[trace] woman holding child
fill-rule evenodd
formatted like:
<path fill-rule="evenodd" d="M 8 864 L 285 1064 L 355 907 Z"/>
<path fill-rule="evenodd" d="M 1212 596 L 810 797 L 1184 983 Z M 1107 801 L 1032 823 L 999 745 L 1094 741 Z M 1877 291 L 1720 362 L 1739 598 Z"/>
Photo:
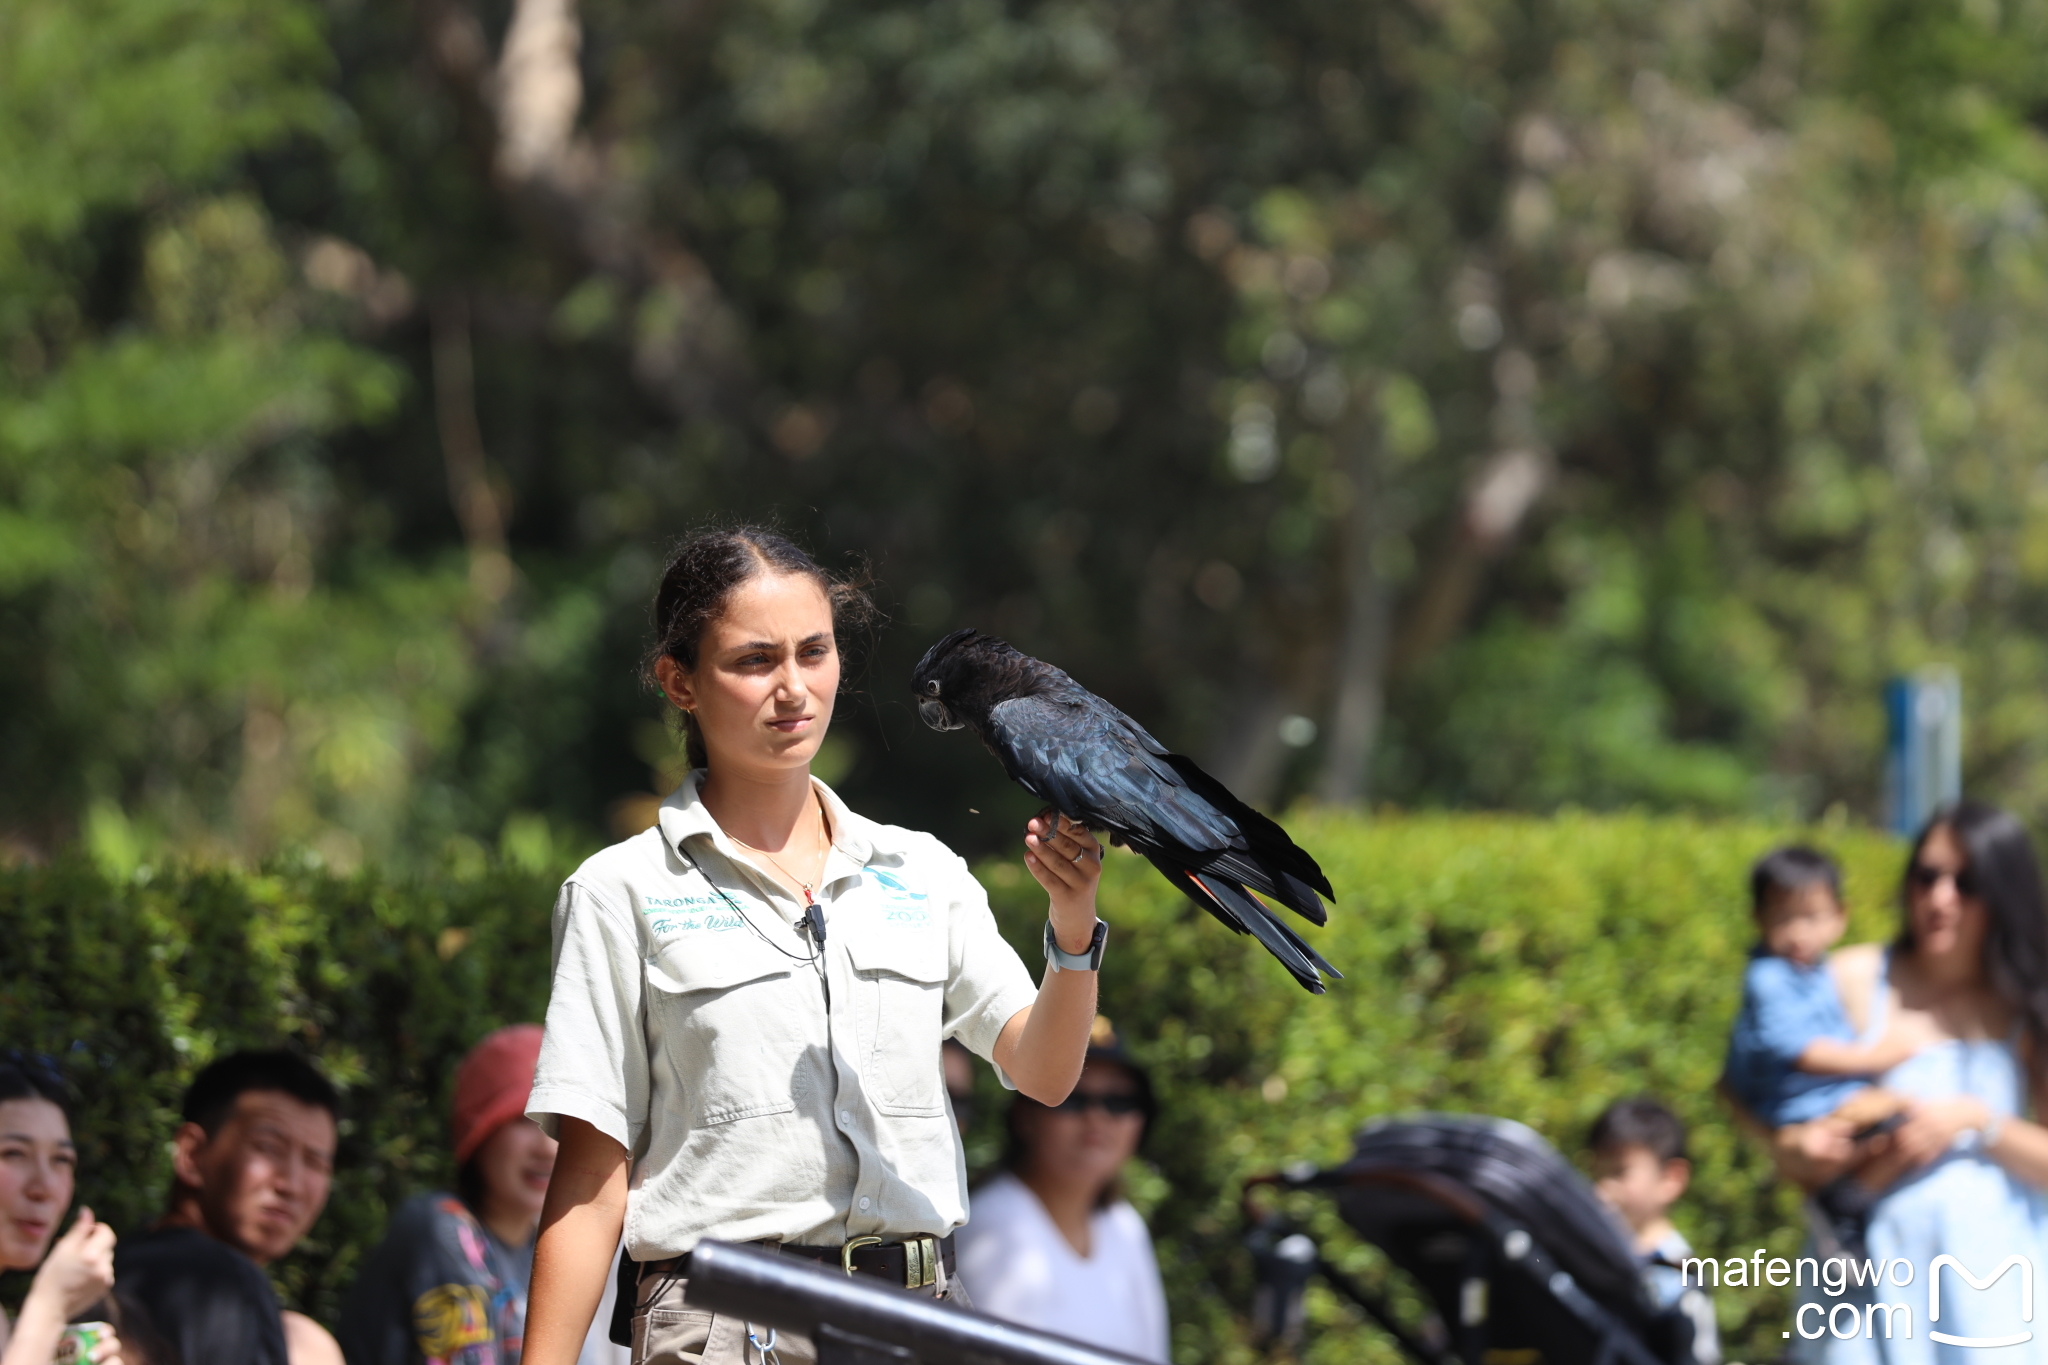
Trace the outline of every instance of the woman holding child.
<path fill-rule="evenodd" d="M 1934 1260 L 1954 1255 L 1977 1276 L 1989 1275 L 2011 1256 L 2025 1257 L 2038 1274 L 2048 1266 L 2041 1191 L 2048 1190 L 2048 1129 L 2027 1116 L 2048 1110 L 2048 917 L 2039 867 L 2024 829 L 2010 814 L 1979 803 L 1961 802 L 1937 814 L 1918 837 L 1905 871 L 1903 924 L 1894 942 L 1846 948 L 1824 959 L 1858 1046 L 1902 1054 L 1875 1078 L 1882 1093 L 1896 1098 L 1897 1125 L 1889 1134 L 1858 1138 L 1859 1118 L 1838 1112 L 1783 1124 L 1772 1133 L 1772 1153 L 1783 1175 L 1814 1191 L 1850 1175 L 1874 1192 L 1865 1240 L 1870 1261 L 1910 1266 L 1910 1291 L 1898 1284 L 1909 1272 L 1898 1268 L 1881 1291 L 1852 1289 L 1838 1299 L 1808 1286 L 1801 1295 L 1825 1313 L 1841 1303 L 1904 1302 L 1913 1310 L 1913 1335 L 1887 1338 L 1881 1324 L 1870 1335 L 1805 1337 L 1822 1319 L 1809 1310 L 1792 1338 L 1798 1354 L 1832 1365 L 2048 1361 L 2048 1333 L 2000 1349 L 1940 1343 L 1929 1332 L 1964 1338 L 2009 1337 L 2032 1326 L 2021 1320 L 2018 1276 L 2009 1272 L 1987 1291 L 1970 1288 L 1951 1270 L 1942 1276 L 1939 1322 L 1927 1320 Z"/>

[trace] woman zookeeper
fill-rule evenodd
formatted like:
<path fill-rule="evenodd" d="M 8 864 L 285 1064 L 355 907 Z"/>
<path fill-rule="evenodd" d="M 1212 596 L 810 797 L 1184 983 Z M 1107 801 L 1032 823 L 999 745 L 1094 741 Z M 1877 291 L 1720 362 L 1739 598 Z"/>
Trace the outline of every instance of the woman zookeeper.
<path fill-rule="evenodd" d="M 1094 913 L 1102 849 L 1084 829 L 1034 819 L 1024 837 L 1026 866 L 1049 893 L 1053 948 L 1042 987 L 998 934 L 985 894 L 961 860 L 931 836 L 872 822 L 851 811 L 808 770 L 829 725 L 841 679 L 840 636 L 873 612 L 858 588 L 835 582 L 786 538 L 752 528 L 701 533 L 676 551 L 657 590 L 651 677 L 682 714 L 692 772 L 660 808 L 656 827 L 594 855 L 563 885 L 554 913 L 553 985 L 529 1113 L 561 1141 L 536 1246 L 524 1365 L 574 1365 L 621 1237 L 638 1270 L 632 1336 L 634 1365 L 753 1365 L 767 1334 L 749 1346 L 747 1324 L 684 1306 L 688 1254 L 701 1238 L 760 1243 L 960 1302 L 950 1234 L 967 1219 L 964 1156 L 942 1084 L 941 1040 L 957 1037 L 1028 1097 L 1056 1106 L 1078 1080 L 1094 1015 L 1103 930 Z M 811 1343 L 784 1332 L 773 1348 L 784 1365 L 814 1361 Z"/>

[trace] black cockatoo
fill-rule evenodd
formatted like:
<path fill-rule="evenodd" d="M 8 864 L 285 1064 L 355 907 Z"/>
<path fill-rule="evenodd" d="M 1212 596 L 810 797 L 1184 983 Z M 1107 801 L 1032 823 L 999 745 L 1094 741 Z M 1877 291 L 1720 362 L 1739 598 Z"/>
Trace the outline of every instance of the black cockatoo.
<path fill-rule="evenodd" d="M 1260 892 L 1320 926 L 1327 921 L 1322 899 L 1335 900 L 1330 883 L 1315 861 L 1275 823 L 1242 802 L 1189 759 L 1171 752 L 1137 723 L 1057 669 L 971 628 L 945 636 L 926 653 L 912 676 L 922 719 L 935 730 L 971 729 L 1001 762 L 1011 778 L 1061 814 L 1139 852 L 1198 904 L 1230 928 L 1256 937 L 1308 991 L 1323 993 L 1322 974 L 1342 976 L 1251 893 Z"/>

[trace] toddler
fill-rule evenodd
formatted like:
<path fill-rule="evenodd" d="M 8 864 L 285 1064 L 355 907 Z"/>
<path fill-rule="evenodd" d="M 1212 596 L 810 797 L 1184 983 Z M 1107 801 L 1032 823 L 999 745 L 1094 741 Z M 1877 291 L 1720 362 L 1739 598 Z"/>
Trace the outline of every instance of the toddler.
<path fill-rule="evenodd" d="M 1713 1307 L 1702 1286 L 1686 1282 L 1681 1265 L 1693 1252 L 1668 1215 L 1687 1187 L 1690 1175 L 1683 1125 L 1669 1109 L 1655 1100 L 1639 1098 L 1614 1102 L 1595 1121 L 1589 1137 L 1597 1194 L 1626 1225 L 1654 1304 L 1661 1309 L 1677 1309 L 1693 1326 L 1691 1359 L 1695 1365 L 1716 1365 L 1721 1356 Z"/>
<path fill-rule="evenodd" d="M 1902 1062 L 1917 1050 L 1917 1043 L 1895 1028 L 1873 1044 L 1858 1042 L 1826 963 L 1826 954 L 1847 928 L 1838 866 L 1830 856 L 1806 846 L 1786 846 L 1764 855 L 1751 870 L 1751 901 L 1760 941 L 1745 972 L 1742 1001 L 1728 1044 L 1724 1078 L 1730 1091 L 1760 1121 L 1771 1128 L 1823 1118 L 1840 1123 L 1862 1140 L 1897 1125 L 1906 1101 L 1872 1084 L 1869 1078 Z M 1815 1196 L 1846 1251 L 1858 1252 L 1871 1195 L 1846 1176 Z"/>

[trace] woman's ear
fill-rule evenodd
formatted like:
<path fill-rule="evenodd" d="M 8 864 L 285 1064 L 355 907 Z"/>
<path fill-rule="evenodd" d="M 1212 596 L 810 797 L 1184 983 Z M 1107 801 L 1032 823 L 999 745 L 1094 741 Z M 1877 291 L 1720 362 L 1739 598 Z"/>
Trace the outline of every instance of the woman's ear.
<path fill-rule="evenodd" d="M 672 657 L 664 656 L 656 661 L 655 670 L 656 678 L 666 697 L 681 710 L 694 711 L 695 699 L 689 672 Z"/>

